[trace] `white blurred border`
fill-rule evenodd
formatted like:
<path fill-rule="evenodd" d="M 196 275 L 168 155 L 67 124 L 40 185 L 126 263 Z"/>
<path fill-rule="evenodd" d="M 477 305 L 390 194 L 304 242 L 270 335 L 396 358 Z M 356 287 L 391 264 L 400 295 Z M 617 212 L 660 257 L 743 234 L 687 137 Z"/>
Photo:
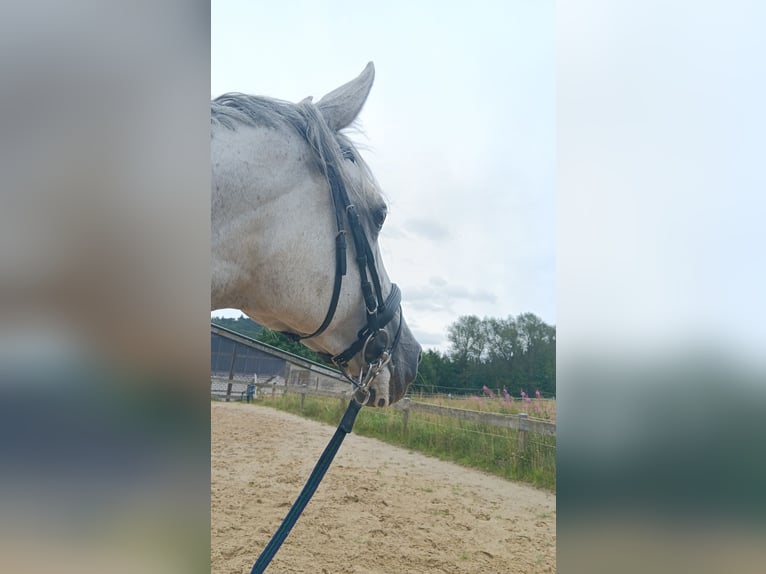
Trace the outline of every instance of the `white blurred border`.
<path fill-rule="evenodd" d="M 566 572 L 758 571 L 764 562 L 763 551 L 743 532 L 761 532 L 766 516 L 762 486 L 766 473 L 758 457 L 764 437 L 764 364 L 766 268 L 763 263 L 766 176 L 762 167 L 766 82 L 761 70 L 765 44 L 766 5 L 754 2 L 642 2 L 589 1 L 557 4 L 557 135 L 558 483 L 559 565 Z M 739 564 L 713 558 L 738 547 Z"/>
<path fill-rule="evenodd" d="M 204 2 L 127 2 L 73 1 L 4 4 L 0 27 L 0 329 L 0 553 L 0 571 L 117 572 L 185 572 L 209 570 L 209 4 Z"/>

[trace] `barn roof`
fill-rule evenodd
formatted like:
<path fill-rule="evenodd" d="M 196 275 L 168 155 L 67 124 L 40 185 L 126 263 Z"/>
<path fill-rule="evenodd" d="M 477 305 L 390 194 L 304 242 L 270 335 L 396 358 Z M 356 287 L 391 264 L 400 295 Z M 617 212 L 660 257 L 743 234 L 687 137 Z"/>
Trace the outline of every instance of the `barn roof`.
<path fill-rule="evenodd" d="M 211 322 L 211 334 L 215 334 L 225 338 L 259 350 L 284 360 L 301 368 L 327 376 L 337 378 L 345 383 L 345 381 L 339 371 L 329 366 L 320 364 L 302 357 L 277 348 L 215 324 Z"/>

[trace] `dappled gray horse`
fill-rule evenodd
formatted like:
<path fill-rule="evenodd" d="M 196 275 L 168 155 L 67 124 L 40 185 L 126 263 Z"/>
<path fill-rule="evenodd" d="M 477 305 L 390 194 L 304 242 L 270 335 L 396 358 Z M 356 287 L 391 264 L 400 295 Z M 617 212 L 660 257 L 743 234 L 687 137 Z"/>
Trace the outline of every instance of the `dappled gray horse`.
<path fill-rule="evenodd" d="M 330 356 L 353 381 L 370 380 L 368 405 L 385 406 L 399 400 L 416 374 L 420 349 L 401 314 L 399 289 L 388 278 L 376 243 L 386 215 L 387 208 L 372 174 L 349 139 L 339 131 L 353 123 L 366 100 L 374 80 L 374 68 L 370 62 L 360 76 L 328 94 L 314 105 L 309 97 L 298 104 L 242 94 L 225 94 L 211 102 L 212 224 L 212 309 L 234 307 L 271 329 L 289 333 L 315 351 Z"/>

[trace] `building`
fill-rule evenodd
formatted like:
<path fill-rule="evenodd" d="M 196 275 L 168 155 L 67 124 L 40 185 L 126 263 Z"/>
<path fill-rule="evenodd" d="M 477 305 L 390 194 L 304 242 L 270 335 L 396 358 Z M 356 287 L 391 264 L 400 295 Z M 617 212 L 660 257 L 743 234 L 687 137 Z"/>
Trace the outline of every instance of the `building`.
<path fill-rule="evenodd" d="M 306 386 L 316 390 L 322 390 L 332 392 L 343 392 L 349 390 L 349 384 L 337 370 L 260 342 L 220 326 L 211 323 L 211 396 L 227 400 L 240 399 L 246 394 L 248 384 L 258 382 L 259 393 L 283 393 L 288 386 Z"/>

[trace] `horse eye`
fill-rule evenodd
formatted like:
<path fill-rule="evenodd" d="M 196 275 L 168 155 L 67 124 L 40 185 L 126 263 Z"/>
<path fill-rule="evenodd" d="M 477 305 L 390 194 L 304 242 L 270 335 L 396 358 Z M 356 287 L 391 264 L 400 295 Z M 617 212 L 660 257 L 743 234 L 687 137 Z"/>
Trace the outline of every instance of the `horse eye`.
<path fill-rule="evenodd" d="M 386 219 L 387 213 L 387 208 L 382 208 L 375 211 L 373 216 L 373 220 L 375 224 L 380 231 Z"/>
<path fill-rule="evenodd" d="M 343 158 L 352 162 L 352 163 L 356 163 L 353 151 L 350 148 L 344 147 L 341 148 Z"/>

